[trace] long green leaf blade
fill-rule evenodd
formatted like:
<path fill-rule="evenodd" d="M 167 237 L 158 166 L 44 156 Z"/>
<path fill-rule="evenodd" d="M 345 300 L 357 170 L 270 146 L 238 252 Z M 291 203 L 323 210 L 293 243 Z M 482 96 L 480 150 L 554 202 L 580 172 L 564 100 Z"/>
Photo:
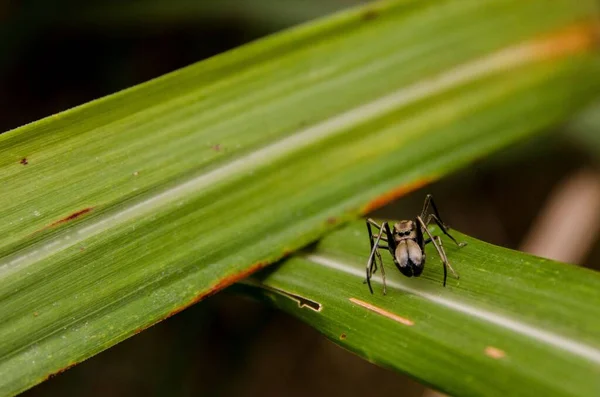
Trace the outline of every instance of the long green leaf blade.
<path fill-rule="evenodd" d="M 596 22 L 593 2 L 527 2 L 492 0 L 477 5 L 458 1 L 430 3 L 393 1 L 355 10 L 262 40 L 134 88 L 0 135 L 0 236 L 0 393 L 12 395 L 176 312 L 314 240 L 338 224 L 533 133 L 561 121 L 590 100 L 597 92 L 600 65 L 594 49 Z M 515 18 L 529 23 L 514 25 Z"/>
<path fill-rule="evenodd" d="M 450 261 L 460 275 L 460 281 L 450 277 L 446 289 L 442 285 L 443 272 L 439 257 L 431 245 L 427 246 L 427 265 L 421 278 L 404 278 L 395 268 L 388 253 L 382 252 L 387 278 L 387 295 L 383 297 L 380 276 L 374 277 L 374 296 L 363 283 L 366 262 L 370 248 L 364 222 L 356 222 L 323 238 L 315 250 L 291 258 L 260 276 L 261 284 L 249 283 L 252 293 L 258 293 L 285 310 L 299 317 L 342 346 L 373 362 L 407 373 L 423 382 L 453 395 L 498 396 L 502 395 L 591 396 L 600 393 L 600 275 L 590 270 L 547 260 L 487 244 L 453 231 L 453 236 L 469 244 L 460 250 L 445 236 L 444 245 Z"/>

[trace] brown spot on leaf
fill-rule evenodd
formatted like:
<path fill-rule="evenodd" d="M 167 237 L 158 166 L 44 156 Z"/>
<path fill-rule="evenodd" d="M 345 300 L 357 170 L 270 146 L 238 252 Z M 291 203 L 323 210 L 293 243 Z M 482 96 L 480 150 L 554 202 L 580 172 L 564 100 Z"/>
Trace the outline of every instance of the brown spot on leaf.
<path fill-rule="evenodd" d="M 404 185 L 396 188 L 378 197 L 371 201 L 361 208 L 360 212 L 364 214 L 368 213 L 376 209 L 380 208 L 394 200 L 399 198 L 428 184 L 435 180 L 432 178 L 423 178 Z"/>
<path fill-rule="evenodd" d="M 23 158 L 20 160 L 20 164 L 24 165 L 28 165 L 28 161 L 27 158 Z"/>
<path fill-rule="evenodd" d="M 90 212 L 94 209 L 93 207 L 89 207 L 87 208 L 86 208 L 71 214 L 68 216 L 52 223 L 34 232 L 33 234 L 35 234 L 46 230 L 57 226 L 70 221 L 74 220 Z M 81 251 L 85 248 L 80 248 Z"/>
<path fill-rule="evenodd" d="M 217 152 L 219 152 L 221 149 L 221 145 L 219 144 L 215 144 L 217 145 L 214 145 L 210 148 Z"/>
<path fill-rule="evenodd" d="M 326 222 L 331 225 L 336 223 L 337 222 L 337 218 L 333 217 L 328 217 Z"/>
<path fill-rule="evenodd" d="M 346 335 L 345 333 L 342 333 L 339 338 L 341 340 L 345 340 L 347 336 Z"/>
<path fill-rule="evenodd" d="M 502 350 L 492 346 L 487 346 L 484 351 L 486 355 L 492 358 L 496 359 L 500 359 L 506 357 L 506 353 Z"/>
<path fill-rule="evenodd" d="M 66 217 L 54 222 L 53 223 L 48 226 L 50 227 L 54 227 L 61 224 L 74 220 L 92 211 L 94 207 L 89 207 L 84 209 L 83 209 L 73 213 Z"/>
<path fill-rule="evenodd" d="M 377 9 L 373 8 L 370 8 L 366 10 L 361 14 L 361 18 L 366 21 L 375 19 L 379 16 L 379 12 Z"/>
<path fill-rule="evenodd" d="M 37 317 L 39 314 L 37 311 L 33 313 L 34 317 Z"/>

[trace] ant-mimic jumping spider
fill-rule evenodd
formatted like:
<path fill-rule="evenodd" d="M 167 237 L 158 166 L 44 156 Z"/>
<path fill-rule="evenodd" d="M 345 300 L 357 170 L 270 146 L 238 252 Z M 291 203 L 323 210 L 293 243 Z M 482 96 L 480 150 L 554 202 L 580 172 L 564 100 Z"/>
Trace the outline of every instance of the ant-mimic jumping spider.
<path fill-rule="evenodd" d="M 433 236 L 428 229 L 429 224 L 433 221 L 438 225 L 442 232 L 461 248 L 467 243 L 460 243 L 448 232 L 449 227 L 442 221 L 431 194 L 427 194 L 421 215 L 412 220 L 405 220 L 395 223 L 392 231 L 387 221 L 380 225 L 370 218 L 366 220 L 371 246 L 371 252 L 367 262 L 366 273 L 366 282 L 372 294 L 373 291 L 370 280 L 378 268 L 377 260 L 381 268 L 384 296 L 386 292 L 386 284 L 384 267 L 379 249 L 385 249 L 389 251 L 398 270 L 407 277 L 420 276 L 425 264 L 425 244 L 433 243 L 441 259 L 444 270 L 444 278 L 443 285 L 446 286 L 447 268 L 451 270 L 452 274 L 458 279 L 459 277 L 450 264 L 445 253 L 440 236 Z M 373 235 L 371 225 L 379 230 L 378 236 Z M 434 213 L 428 213 L 430 206 Z M 429 237 L 424 240 L 424 232 Z M 381 240 L 388 245 L 380 245 Z"/>

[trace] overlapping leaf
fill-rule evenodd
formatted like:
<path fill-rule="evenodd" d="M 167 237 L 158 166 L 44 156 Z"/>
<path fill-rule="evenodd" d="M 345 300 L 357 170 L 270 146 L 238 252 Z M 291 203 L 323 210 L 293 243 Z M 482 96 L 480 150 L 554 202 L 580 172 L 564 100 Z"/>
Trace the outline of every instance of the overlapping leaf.
<path fill-rule="evenodd" d="M 591 270 L 538 258 L 485 243 L 453 231 L 453 236 L 469 244 L 461 250 L 444 236 L 444 242 L 449 259 L 460 275 L 460 281 L 450 278 L 446 288 L 442 287 L 443 272 L 439 257 L 432 246 L 427 246 L 426 268 L 421 278 L 404 278 L 394 267 L 388 254 L 383 253 L 387 279 L 387 295 L 383 297 L 379 275 L 374 278 L 375 294 L 371 295 L 364 284 L 366 260 L 370 249 L 364 222 L 356 222 L 324 238 L 315 249 L 289 259 L 272 270 L 267 270 L 258 277 L 263 283 L 249 281 L 244 284 L 285 310 L 299 317 L 342 346 L 373 362 L 407 373 L 423 382 L 453 395 L 504 396 L 509 395 L 532 396 L 592 396 L 600 393 L 600 296 L 600 274 Z"/>

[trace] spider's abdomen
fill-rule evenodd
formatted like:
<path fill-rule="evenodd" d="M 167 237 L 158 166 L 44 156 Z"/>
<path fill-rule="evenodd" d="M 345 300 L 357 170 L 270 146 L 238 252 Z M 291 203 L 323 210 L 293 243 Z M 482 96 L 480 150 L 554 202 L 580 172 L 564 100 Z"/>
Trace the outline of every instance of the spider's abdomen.
<path fill-rule="evenodd" d="M 418 276 L 422 273 L 424 261 L 424 255 L 419 245 L 413 239 L 406 239 L 400 241 L 397 246 L 395 253 L 396 264 L 398 268 L 407 277 Z"/>

